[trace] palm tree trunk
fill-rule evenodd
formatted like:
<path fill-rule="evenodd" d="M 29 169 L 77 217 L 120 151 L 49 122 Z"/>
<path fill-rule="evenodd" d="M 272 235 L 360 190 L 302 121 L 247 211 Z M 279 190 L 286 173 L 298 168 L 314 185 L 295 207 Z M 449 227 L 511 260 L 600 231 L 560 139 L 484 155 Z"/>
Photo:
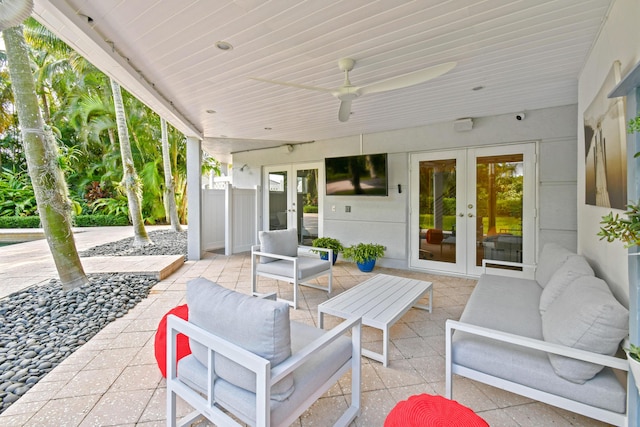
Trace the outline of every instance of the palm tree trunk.
<path fill-rule="evenodd" d="M 161 131 L 163 163 L 164 170 L 165 186 L 164 196 L 165 202 L 165 213 L 169 218 L 172 230 L 178 232 L 182 230 L 178 216 L 175 197 L 174 183 L 171 171 L 171 162 L 169 148 L 167 128 L 167 124 L 165 119 L 161 118 Z"/>
<path fill-rule="evenodd" d="M 134 246 L 137 247 L 152 243 L 146 231 L 142 217 L 141 198 L 142 186 L 134 165 L 126 122 L 124 107 L 120 86 L 115 80 L 111 79 L 111 84 L 114 102 L 120 147 L 123 166 L 123 177 L 122 184 L 126 191 L 128 202 L 130 218 L 134 228 Z"/>
<path fill-rule="evenodd" d="M 50 127 L 45 130 L 29 62 L 28 50 L 24 37 L 22 27 L 18 26 L 2 31 L 6 49 L 9 69 L 24 146 L 25 155 L 37 203 L 40 219 L 64 290 L 73 289 L 89 282 L 85 274 L 77 252 L 71 226 L 71 204 L 64 176 L 58 164 L 58 149 Z"/>

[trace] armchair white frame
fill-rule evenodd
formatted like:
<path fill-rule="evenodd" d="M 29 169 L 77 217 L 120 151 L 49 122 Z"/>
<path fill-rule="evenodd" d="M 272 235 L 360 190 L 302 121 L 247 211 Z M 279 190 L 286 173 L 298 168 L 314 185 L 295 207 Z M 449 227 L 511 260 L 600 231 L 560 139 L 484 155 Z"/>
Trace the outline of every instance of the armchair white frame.
<path fill-rule="evenodd" d="M 272 368 L 269 361 L 174 315 L 169 315 L 167 321 L 167 426 L 187 426 L 203 416 L 218 426 L 241 426 L 238 422 L 225 413 L 226 410 L 243 422 L 260 427 L 270 427 L 272 406 L 270 391 L 273 385 L 298 369 L 316 355 L 319 351 L 347 333 L 351 332 L 351 357 L 332 375 L 328 376 L 321 386 L 314 390 L 296 389 L 294 393 L 307 393 L 296 408 L 288 412 L 280 425 L 287 426 L 294 422 L 299 417 L 346 373 L 351 369 L 351 400 L 350 405 L 333 426 L 347 426 L 360 414 L 361 396 L 361 317 L 349 318 L 293 354 L 283 362 Z M 226 357 L 254 372 L 256 380 L 255 407 L 255 424 L 247 416 L 221 404 L 214 395 L 214 386 L 216 379 L 213 360 L 215 353 Z M 185 334 L 208 348 L 207 389 L 206 395 L 200 394 L 178 378 L 176 362 L 177 337 L 180 333 Z M 177 425 L 176 402 L 178 395 L 196 410 L 186 416 Z"/>
<path fill-rule="evenodd" d="M 298 285 L 305 286 L 326 291 L 331 295 L 332 285 L 333 249 L 297 245 L 299 255 L 295 257 L 263 252 L 260 245 L 253 245 L 251 249 L 252 293 L 259 296 L 257 289 L 258 276 L 284 281 L 293 284 L 293 300 L 279 299 L 287 302 L 296 310 L 298 305 Z M 328 286 L 317 285 L 306 281 L 328 274 Z M 260 255 L 278 260 L 264 264 L 259 261 Z M 329 255 L 327 260 L 320 259 L 318 254 L 314 254 L 310 251 L 325 252 Z"/>

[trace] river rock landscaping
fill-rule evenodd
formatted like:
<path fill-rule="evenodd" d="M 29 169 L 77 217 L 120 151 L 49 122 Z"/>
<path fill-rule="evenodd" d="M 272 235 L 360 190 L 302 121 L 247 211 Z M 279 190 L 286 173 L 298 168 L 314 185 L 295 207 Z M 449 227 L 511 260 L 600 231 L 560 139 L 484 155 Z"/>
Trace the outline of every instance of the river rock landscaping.
<path fill-rule="evenodd" d="M 0 414 L 16 401 L 44 376 L 109 323 L 124 315 L 138 303 L 148 296 L 149 290 L 157 283 L 157 279 L 149 276 L 126 274 L 89 275 L 90 283 L 79 288 L 64 293 L 59 279 L 18 292 L 0 301 Z M 186 232 L 163 231 L 148 233 L 155 244 L 137 248 L 131 248 L 133 238 L 99 246 L 84 252 L 80 256 L 133 255 L 169 255 L 186 253 Z"/>

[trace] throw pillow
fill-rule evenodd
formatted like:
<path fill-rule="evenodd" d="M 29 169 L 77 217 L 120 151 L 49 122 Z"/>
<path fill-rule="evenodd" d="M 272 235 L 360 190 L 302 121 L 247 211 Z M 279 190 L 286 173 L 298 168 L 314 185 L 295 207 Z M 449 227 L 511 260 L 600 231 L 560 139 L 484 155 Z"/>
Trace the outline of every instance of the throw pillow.
<path fill-rule="evenodd" d="M 583 276 L 568 285 L 566 290 L 551 304 L 542 316 L 542 328 L 543 336 L 546 341 L 592 352 L 608 355 L 614 355 L 620 343 L 628 334 L 629 312 L 613 296 L 606 282 L 593 276 Z M 603 369 L 603 366 L 549 353 L 549 360 L 556 374 L 572 382 L 581 384 L 590 379 Z"/>
<path fill-rule="evenodd" d="M 584 257 L 577 255 L 571 255 L 558 269 L 551 277 L 541 293 L 539 308 L 541 314 L 543 314 L 551 304 L 567 287 L 571 283 L 578 278 L 584 276 L 594 276 L 593 270 Z"/>
<path fill-rule="evenodd" d="M 258 298 L 236 292 L 223 287 L 203 278 L 198 278 L 187 282 L 187 303 L 189 307 L 189 321 L 213 334 L 222 338 L 271 362 L 271 369 L 291 356 L 291 345 L 289 311 L 288 303 Z M 255 374 L 234 361 L 215 353 L 214 361 L 215 375 L 236 386 L 255 393 L 256 389 Z M 271 388 L 271 398 L 280 401 L 287 399 L 294 391 L 293 376 L 289 375 Z M 190 343 L 193 354 L 202 365 L 208 366 L 207 350 L 203 345 L 192 339 Z"/>
<path fill-rule="evenodd" d="M 297 229 L 289 229 L 285 230 L 263 231 L 259 231 L 259 238 L 261 246 L 260 251 L 263 252 L 286 256 L 297 257 Z M 260 263 L 267 263 L 277 261 L 277 259 L 263 256 L 260 256 Z"/>
<path fill-rule="evenodd" d="M 535 280 L 538 282 L 540 286 L 544 288 L 553 274 L 566 260 L 571 255 L 575 255 L 575 254 L 563 247 L 555 243 L 548 243 L 542 248 L 535 273 Z"/>

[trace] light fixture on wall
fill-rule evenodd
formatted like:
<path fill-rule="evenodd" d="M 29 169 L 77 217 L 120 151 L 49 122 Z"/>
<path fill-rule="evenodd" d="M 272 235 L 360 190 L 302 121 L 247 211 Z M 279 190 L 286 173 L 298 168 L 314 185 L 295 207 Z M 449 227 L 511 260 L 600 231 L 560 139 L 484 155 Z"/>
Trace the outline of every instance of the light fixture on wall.
<path fill-rule="evenodd" d="M 285 153 L 289 153 L 293 152 L 295 147 L 294 146 L 293 144 L 287 144 L 282 146 L 284 150 Z"/>
<path fill-rule="evenodd" d="M 473 120 L 470 118 L 462 118 L 464 119 L 459 119 L 454 121 L 454 130 L 458 131 L 459 132 L 468 131 L 472 130 L 473 126 Z"/>

